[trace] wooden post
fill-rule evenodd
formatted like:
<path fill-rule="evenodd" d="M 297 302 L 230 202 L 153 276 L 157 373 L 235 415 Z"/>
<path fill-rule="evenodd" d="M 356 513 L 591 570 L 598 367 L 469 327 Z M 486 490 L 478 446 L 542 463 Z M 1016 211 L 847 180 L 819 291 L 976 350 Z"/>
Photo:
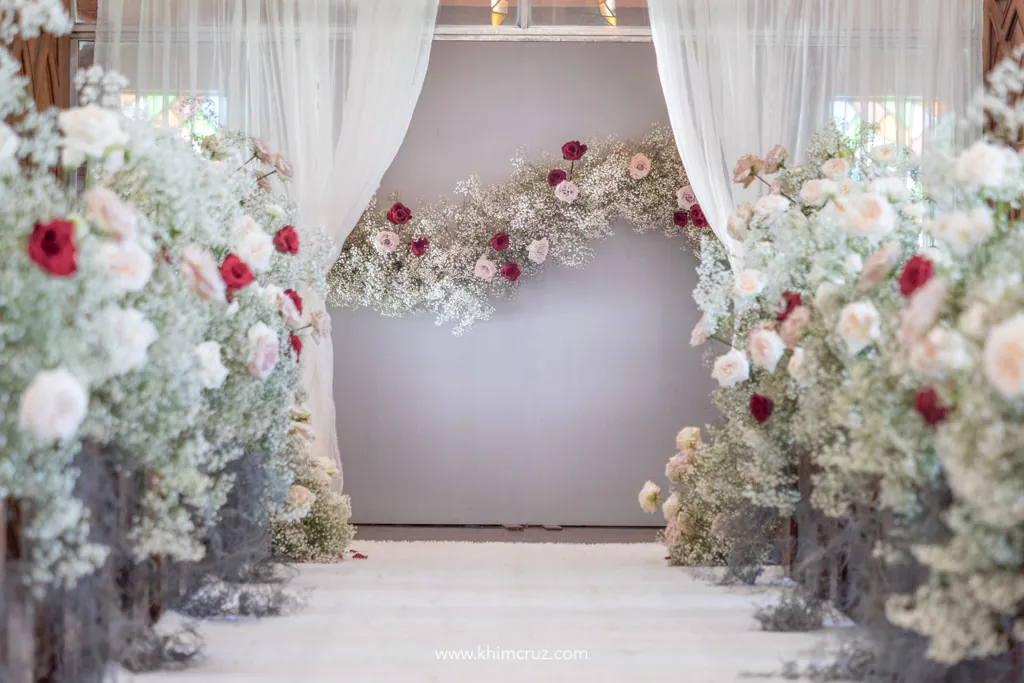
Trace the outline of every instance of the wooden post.
<path fill-rule="evenodd" d="M 1024 43 L 1024 0 L 984 0 L 983 60 L 985 73 L 987 73 L 1004 58 L 1012 54 L 1014 49 Z"/>
<path fill-rule="evenodd" d="M 27 559 L 23 542 L 22 530 L 23 509 L 19 501 L 7 500 L 4 506 L 3 524 L 4 568 L 2 589 L 4 605 L 3 619 L 0 623 L 0 638 L 3 648 L 4 683 L 34 683 L 35 635 L 34 603 L 22 581 L 21 569 Z"/>

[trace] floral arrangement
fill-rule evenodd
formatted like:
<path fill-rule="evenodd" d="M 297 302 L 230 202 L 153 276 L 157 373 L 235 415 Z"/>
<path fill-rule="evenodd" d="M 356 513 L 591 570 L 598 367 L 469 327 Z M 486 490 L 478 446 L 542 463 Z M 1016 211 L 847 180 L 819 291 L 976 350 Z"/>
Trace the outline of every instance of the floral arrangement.
<path fill-rule="evenodd" d="M 456 335 L 494 314 L 491 298 L 513 296 L 522 278 L 538 275 L 549 260 L 573 267 L 583 267 L 594 256 L 591 242 L 611 235 L 611 224 L 622 217 L 642 232 L 658 230 L 670 236 L 705 230 L 709 226 L 691 190 L 670 131 L 657 127 L 641 141 L 627 143 L 613 139 L 590 147 L 576 140 L 563 144 L 559 160 L 547 158 L 535 164 L 518 155 L 513 161 L 513 174 L 508 182 L 485 188 L 476 176 L 457 186 L 456 193 L 464 199 L 459 205 L 443 201 L 413 211 L 396 199 L 388 211 L 381 211 L 372 203 L 348 239 L 328 278 L 330 304 L 341 306 L 368 306 L 389 317 L 425 312 L 435 315 L 439 325 L 454 321 Z"/>

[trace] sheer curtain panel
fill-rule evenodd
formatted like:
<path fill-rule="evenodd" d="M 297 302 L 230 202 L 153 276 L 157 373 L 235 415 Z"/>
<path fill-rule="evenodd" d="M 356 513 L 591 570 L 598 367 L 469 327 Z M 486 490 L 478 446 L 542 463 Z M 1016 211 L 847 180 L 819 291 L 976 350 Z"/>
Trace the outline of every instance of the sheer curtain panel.
<path fill-rule="evenodd" d="M 135 105 L 160 122 L 171 121 L 180 96 L 209 97 L 223 126 L 262 137 L 274 149 L 281 150 L 293 165 L 294 177 L 287 190 L 298 205 L 303 223 L 323 225 L 339 249 L 357 222 L 404 139 L 426 72 L 439 0 L 103 0 L 97 28 L 96 62 L 126 74 L 136 95 Z M 333 348 L 329 338 L 318 345 L 308 344 L 303 354 L 303 378 L 316 433 L 315 453 L 339 461 L 333 395 Z M 324 304 L 307 291 L 306 305 L 311 311 Z"/>
<path fill-rule="evenodd" d="M 660 75 L 676 140 L 697 196 L 717 235 L 727 243 L 726 222 L 737 202 L 752 199 L 759 188 L 744 189 L 732 183 L 732 169 L 739 156 L 750 152 L 762 156 L 775 144 L 785 145 L 791 154 L 801 154 L 813 132 L 834 118 L 848 131 L 865 122 L 879 126 L 884 140 L 908 146 L 919 154 L 929 147 L 962 144 L 968 133 L 951 126 L 951 113 L 962 111 L 982 79 L 982 3 L 971 0 L 647 0 Z"/>

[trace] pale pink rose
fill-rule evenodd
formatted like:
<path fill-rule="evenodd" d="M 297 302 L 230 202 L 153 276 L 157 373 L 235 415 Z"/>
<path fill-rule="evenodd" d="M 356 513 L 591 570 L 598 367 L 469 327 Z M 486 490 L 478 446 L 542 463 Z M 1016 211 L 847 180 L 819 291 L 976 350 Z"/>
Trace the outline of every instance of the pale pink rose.
<path fill-rule="evenodd" d="M 105 187 L 95 186 L 86 193 L 85 218 L 97 226 L 105 234 L 123 241 L 135 239 L 136 229 L 136 219 L 133 210 L 113 192 Z"/>
<path fill-rule="evenodd" d="M 679 208 L 686 210 L 690 209 L 697 203 L 697 199 L 691 186 L 688 185 L 677 190 L 677 201 Z"/>
<path fill-rule="evenodd" d="M 259 189 L 266 193 L 270 193 L 272 189 L 269 179 L 267 176 L 259 171 L 253 171 L 253 177 L 255 180 Z"/>
<path fill-rule="evenodd" d="M 310 317 L 310 323 L 314 342 L 319 343 L 322 338 L 330 337 L 332 326 L 331 318 L 325 309 L 321 309 L 312 313 Z"/>
<path fill-rule="evenodd" d="M 279 176 L 284 180 L 292 179 L 293 171 L 291 164 L 280 154 L 276 154 L 273 156 L 272 163 Z"/>
<path fill-rule="evenodd" d="M 528 256 L 529 260 L 535 263 L 540 264 L 544 263 L 549 255 L 550 245 L 549 241 L 546 237 L 531 242 L 528 248 Z"/>
<path fill-rule="evenodd" d="M 851 168 L 849 162 L 843 158 L 833 158 L 823 163 L 821 167 L 821 171 L 824 176 L 833 180 L 837 180 L 848 177 Z"/>
<path fill-rule="evenodd" d="M 666 525 L 664 533 L 664 542 L 669 549 L 673 549 L 680 544 L 682 538 L 682 534 L 677 524 L 674 520 Z"/>
<path fill-rule="evenodd" d="M 748 154 L 739 159 L 733 173 L 733 183 L 742 184 L 745 188 L 750 186 L 755 180 L 757 175 L 764 169 L 764 161 L 759 158 L 756 155 Z"/>
<path fill-rule="evenodd" d="M 1019 314 L 992 328 L 984 346 L 983 358 L 984 370 L 987 378 L 994 388 L 1007 399 L 1014 400 L 1024 395 L 1024 315 Z"/>
<path fill-rule="evenodd" d="M 571 203 L 575 201 L 579 194 L 579 189 L 577 185 L 571 181 L 565 180 L 558 184 L 554 191 L 556 198 L 565 203 Z"/>
<path fill-rule="evenodd" d="M 934 277 L 912 295 L 907 306 L 900 314 L 900 325 L 897 340 L 903 347 L 908 347 L 918 341 L 933 327 L 946 300 L 947 294 L 947 287 L 945 281 Z"/>
<path fill-rule="evenodd" d="M 836 331 L 846 344 L 848 354 L 852 357 L 881 338 L 881 317 L 875 306 L 870 301 L 858 301 L 846 305 L 841 311 Z"/>
<path fill-rule="evenodd" d="M 900 255 L 900 244 L 896 241 L 891 241 L 886 243 L 868 257 L 864 264 L 859 281 L 859 288 L 863 291 L 870 290 L 884 282 L 891 274 L 898 262 Z"/>
<path fill-rule="evenodd" d="M 480 279 L 490 282 L 498 271 L 497 265 L 492 261 L 481 255 L 474 267 L 474 276 Z"/>
<path fill-rule="evenodd" d="M 269 164 L 273 164 L 273 156 L 265 142 L 261 139 L 254 139 L 254 156 L 261 162 Z"/>
<path fill-rule="evenodd" d="M 629 173 L 633 179 L 638 180 L 642 179 L 650 173 L 651 169 L 651 161 L 646 155 L 639 153 L 632 157 L 629 163 Z"/>
<path fill-rule="evenodd" d="M 965 339 L 957 332 L 937 325 L 929 331 L 923 338 L 912 346 L 909 355 L 909 366 L 916 372 L 937 379 L 943 379 L 949 372 L 966 368 L 971 362 Z"/>
<path fill-rule="evenodd" d="M 782 324 L 780 328 L 780 336 L 787 349 L 793 349 L 800 341 L 805 333 L 810 322 L 811 314 L 810 309 L 806 306 L 800 305 L 793 310 Z"/>
<path fill-rule="evenodd" d="M 665 473 L 666 477 L 674 484 L 679 484 L 687 474 L 692 473 L 694 469 L 694 465 L 693 460 L 694 456 L 693 451 L 685 450 L 677 453 L 670 458 L 666 464 Z"/>
<path fill-rule="evenodd" d="M 785 345 L 779 334 L 773 330 L 765 327 L 755 328 L 749 335 L 747 351 L 755 366 L 765 369 L 770 373 L 774 372 L 785 351 Z"/>
<path fill-rule="evenodd" d="M 717 358 L 714 364 L 712 378 L 717 380 L 722 387 L 732 387 L 749 379 L 749 363 L 745 354 L 735 349 L 731 349 L 728 353 Z"/>
<path fill-rule="evenodd" d="M 264 380 L 272 373 L 279 361 L 279 340 L 277 334 L 264 323 L 258 322 L 250 328 L 247 335 L 250 347 L 249 353 L 248 368 L 251 374 L 260 380 Z"/>
<path fill-rule="evenodd" d="M 382 254 L 387 253 L 392 253 L 397 250 L 399 242 L 399 236 L 393 232 L 384 230 L 377 234 L 374 239 L 374 246 L 377 251 Z"/>
<path fill-rule="evenodd" d="M 123 242 L 104 242 L 97 251 L 97 260 L 105 270 L 113 283 L 121 290 L 135 292 L 141 291 L 151 278 L 154 268 L 153 259 L 138 242 L 129 241 Z"/>
<path fill-rule="evenodd" d="M 774 174 L 781 168 L 788 157 L 788 153 L 785 147 L 776 144 L 769 152 L 765 159 L 765 173 L 770 174 Z"/>
<path fill-rule="evenodd" d="M 691 333 L 690 343 L 691 347 L 695 347 L 704 344 L 714 331 L 714 324 L 705 313 L 701 317 L 693 329 Z"/>
<path fill-rule="evenodd" d="M 702 447 L 701 431 L 699 427 L 685 427 L 676 435 L 676 446 L 679 451 L 690 451 Z"/>

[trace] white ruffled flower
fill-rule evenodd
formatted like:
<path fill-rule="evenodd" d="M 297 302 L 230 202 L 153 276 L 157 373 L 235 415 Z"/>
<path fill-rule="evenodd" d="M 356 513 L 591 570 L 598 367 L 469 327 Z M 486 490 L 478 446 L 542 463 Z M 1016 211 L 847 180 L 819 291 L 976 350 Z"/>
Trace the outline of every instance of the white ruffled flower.
<path fill-rule="evenodd" d="M 816 289 L 814 297 L 812 302 L 814 307 L 820 311 L 825 312 L 830 310 L 840 294 L 841 288 L 833 282 L 827 281 L 822 281 Z"/>
<path fill-rule="evenodd" d="M 787 210 L 790 205 L 790 201 L 785 197 L 780 194 L 769 194 L 762 197 L 755 203 L 753 211 L 756 216 L 766 216 Z"/>
<path fill-rule="evenodd" d="M 651 170 L 651 160 L 645 154 L 639 153 L 633 156 L 629 163 L 629 172 L 631 177 L 635 180 L 640 180 L 647 176 Z"/>
<path fill-rule="evenodd" d="M 91 104 L 87 106 L 61 111 L 58 117 L 58 122 L 63 135 L 61 142 L 63 149 L 62 160 L 65 168 L 76 168 L 89 159 L 103 159 L 109 151 L 127 145 L 131 139 L 121 127 L 122 117 L 121 113 Z"/>
<path fill-rule="evenodd" d="M 378 233 L 374 238 L 374 247 L 380 254 L 392 253 L 397 250 L 399 243 L 399 237 L 395 232 L 385 230 Z"/>
<path fill-rule="evenodd" d="M 884 198 L 872 193 L 856 193 L 844 199 L 845 209 L 842 213 L 844 230 L 849 236 L 877 239 L 889 234 L 895 229 L 897 220 L 896 212 L 891 204 Z"/>
<path fill-rule="evenodd" d="M 191 289 L 197 293 L 203 299 L 226 303 L 226 285 L 220 273 L 219 268 L 212 255 L 202 248 L 196 245 L 189 245 L 182 250 L 181 257 L 182 274 Z"/>
<path fill-rule="evenodd" d="M 234 253 L 249 266 L 252 272 L 257 274 L 264 273 L 269 270 L 275 249 L 272 236 L 263 231 L 252 219 L 244 224 L 254 225 L 256 229 L 242 233 L 234 244 Z"/>
<path fill-rule="evenodd" d="M 535 263 L 540 264 L 544 263 L 547 259 L 549 254 L 550 246 L 549 240 L 545 237 L 537 240 L 533 240 L 528 247 L 528 256 L 529 260 Z"/>
<path fill-rule="evenodd" d="M 665 501 L 662 506 L 662 510 L 665 520 L 668 522 L 674 521 L 681 511 L 683 504 L 682 497 L 678 491 L 674 491 Z"/>
<path fill-rule="evenodd" d="M 890 143 L 874 147 L 870 152 L 870 157 L 877 163 L 883 165 L 888 165 L 894 163 L 898 157 L 898 149 L 895 144 Z"/>
<path fill-rule="evenodd" d="M 900 254 L 900 244 L 896 241 L 891 241 L 884 244 L 867 258 L 861 271 L 858 285 L 860 289 L 865 291 L 876 287 L 886 280 L 891 274 L 898 262 Z"/>
<path fill-rule="evenodd" d="M 557 199 L 566 203 L 571 203 L 575 201 L 579 194 L 579 187 L 573 182 L 568 180 L 564 180 L 556 186 L 554 192 Z"/>
<path fill-rule="evenodd" d="M 754 214 L 752 206 L 747 202 L 742 202 L 736 208 L 736 217 L 748 224 L 752 219 Z"/>
<path fill-rule="evenodd" d="M 733 216 L 728 219 L 727 224 L 727 233 L 729 237 L 737 241 L 744 241 L 748 234 L 748 223 L 737 216 Z"/>
<path fill-rule="evenodd" d="M 917 221 L 922 220 L 929 214 L 929 207 L 925 204 L 921 202 L 913 202 L 915 203 L 904 204 L 901 208 L 902 213 L 909 219 Z"/>
<path fill-rule="evenodd" d="M 837 333 L 845 342 L 849 355 L 855 355 L 879 339 L 881 335 L 880 316 L 874 305 L 869 302 L 854 302 L 845 306 L 840 313 L 839 321 L 836 329 Z"/>
<path fill-rule="evenodd" d="M 110 357 L 113 375 L 122 375 L 145 365 L 148 359 L 148 347 L 160 337 L 155 327 L 143 313 L 133 308 L 123 309 L 117 306 L 110 306 L 101 312 L 98 318 L 98 333 Z"/>
<path fill-rule="evenodd" d="M 684 477 L 693 471 L 692 454 L 693 456 L 693 450 L 682 450 L 671 457 L 666 464 L 665 471 L 666 478 L 673 484 L 678 484 L 682 482 Z"/>
<path fill-rule="evenodd" d="M 833 181 L 825 179 L 813 179 L 804 183 L 800 191 L 799 196 L 802 202 L 808 206 L 819 207 L 823 205 L 827 200 L 836 195 L 837 191 L 836 185 Z"/>
<path fill-rule="evenodd" d="M 901 346 L 908 347 L 916 342 L 933 327 L 946 300 L 947 294 L 947 288 L 945 282 L 938 278 L 933 278 L 911 295 L 908 305 L 900 312 L 900 324 L 897 339 Z"/>
<path fill-rule="evenodd" d="M 911 347 L 909 358 L 910 367 L 916 372 L 938 379 L 944 378 L 948 372 L 965 368 L 971 363 L 964 338 L 957 332 L 941 327 L 935 327 L 920 340 Z"/>
<path fill-rule="evenodd" d="M 746 355 L 735 349 L 731 349 L 728 353 L 717 358 L 714 364 L 712 378 L 717 380 L 721 387 L 730 387 L 748 380 L 750 367 Z"/>
<path fill-rule="evenodd" d="M 315 311 L 310 314 L 311 336 L 315 343 L 319 344 L 322 339 L 330 336 L 332 329 L 332 322 L 329 314 L 324 307 Z"/>
<path fill-rule="evenodd" d="M 759 271 L 751 269 L 746 269 L 739 272 L 736 276 L 733 291 L 735 296 L 743 298 L 749 298 L 758 295 L 764 288 L 766 284 L 766 279 L 763 274 Z"/>
<path fill-rule="evenodd" d="M 112 191 L 102 186 L 95 186 L 88 191 L 85 197 L 85 218 L 94 224 L 106 235 L 125 241 L 135 239 L 136 231 L 136 218 L 133 210 Z"/>
<path fill-rule="evenodd" d="M 1020 172 L 1021 164 L 1019 157 L 1009 149 L 980 140 L 961 154 L 957 160 L 955 170 L 955 179 L 960 183 L 975 191 L 983 189 L 998 189 L 1012 179 L 1007 177 Z"/>
<path fill-rule="evenodd" d="M 676 435 L 676 446 L 678 451 L 687 451 L 699 448 L 702 444 L 701 435 L 701 431 L 699 427 L 685 427 Z"/>
<path fill-rule="evenodd" d="M 112 282 L 121 290 L 135 292 L 142 290 L 151 278 L 154 266 L 151 256 L 137 243 L 133 242 L 107 242 L 101 245 L 96 252 L 98 261 L 111 278 Z"/>
<path fill-rule="evenodd" d="M 284 218 L 287 214 L 285 209 L 279 205 L 275 204 L 269 204 L 266 208 L 267 214 L 272 218 L 276 219 L 280 219 Z"/>
<path fill-rule="evenodd" d="M 215 389 L 222 386 L 229 373 L 222 361 L 221 348 L 220 344 L 214 341 L 207 341 L 198 345 L 195 350 L 198 361 L 198 375 L 201 385 L 207 389 Z"/>
<path fill-rule="evenodd" d="M 642 508 L 646 513 L 654 513 L 657 509 L 657 505 L 661 490 L 656 484 L 648 480 L 643 487 L 639 495 L 639 501 Z"/>
<path fill-rule="evenodd" d="M 713 321 L 704 313 L 696 324 L 691 333 L 690 343 L 691 347 L 695 347 L 704 344 L 714 331 Z"/>
<path fill-rule="evenodd" d="M 339 470 L 335 461 L 324 456 L 316 456 L 313 460 L 314 465 L 324 472 L 329 478 L 332 478 L 338 474 Z"/>
<path fill-rule="evenodd" d="M 847 177 L 851 169 L 849 162 L 843 158 L 833 158 L 823 163 L 820 170 L 825 177 L 834 180 L 842 179 Z"/>
<path fill-rule="evenodd" d="M 989 309 L 987 305 L 983 302 L 974 302 L 962 313 L 958 321 L 958 327 L 963 334 L 970 338 L 978 340 L 984 338 L 986 335 L 988 323 Z"/>
<path fill-rule="evenodd" d="M 251 374 L 261 380 L 265 379 L 272 373 L 279 361 L 279 340 L 277 334 L 264 323 L 258 322 L 251 327 L 247 334 L 249 345 L 249 353 L 248 368 Z"/>
<path fill-rule="evenodd" d="M 697 199 L 695 193 L 690 185 L 688 185 L 681 188 L 677 191 L 677 203 L 680 208 L 688 211 L 697 203 Z"/>
<path fill-rule="evenodd" d="M 987 241 L 992 235 L 995 229 L 992 211 L 987 207 L 979 206 L 968 212 L 952 212 L 939 217 L 929 224 L 928 231 L 933 237 L 947 246 L 954 255 L 961 257 L 967 256 L 973 249 Z"/>
<path fill-rule="evenodd" d="M 901 204 L 910 198 L 910 190 L 905 179 L 897 177 L 884 177 L 873 180 L 870 186 L 872 192 L 881 196 L 886 197 L 890 202 Z"/>
<path fill-rule="evenodd" d="M 787 365 L 787 371 L 790 377 L 799 383 L 806 381 L 810 375 L 806 357 L 806 353 L 803 348 L 795 348 Z"/>
<path fill-rule="evenodd" d="M 779 334 L 772 330 L 765 327 L 755 328 L 749 335 L 747 351 L 754 365 L 773 373 L 785 352 L 786 346 Z"/>
<path fill-rule="evenodd" d="M 19 406 L 19 426 L 21 430 L 28 432 L 45 441 L 68 440 L 74 437 L 79 427 L 87 414 L 89 399 L 86 389 L 78 379 L 64 368 L 39 372 L 21 395 Z"/>
<path fill-rule="evenodd" d="M 988 380 L 1001 395 L 1010 400 L 1024 396 L 1024 314 L 1018 314 L 991 329 L 985 344 L 983 354 L 984 371 Z"/>
<path fill-rule="evenodd" d="M 498 270 L 497 265 L 492 261 L 484 256 L 481 256 L 477 261 L 474 267 L 474 276 L 478 278 L 489 282 L 492 281 Z"/>
<path fill-rule="evenodd" d="M 845 275 L 855 275 L 859 273 L 864 266 L 864 262 L 859 253 L 851 252 L 844 261 L 843 268 Z"/>

